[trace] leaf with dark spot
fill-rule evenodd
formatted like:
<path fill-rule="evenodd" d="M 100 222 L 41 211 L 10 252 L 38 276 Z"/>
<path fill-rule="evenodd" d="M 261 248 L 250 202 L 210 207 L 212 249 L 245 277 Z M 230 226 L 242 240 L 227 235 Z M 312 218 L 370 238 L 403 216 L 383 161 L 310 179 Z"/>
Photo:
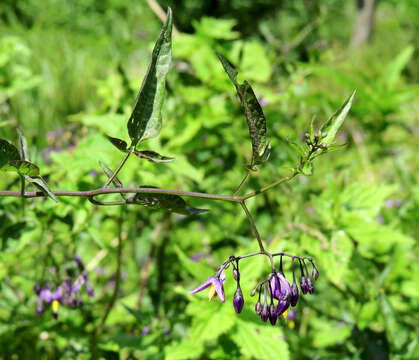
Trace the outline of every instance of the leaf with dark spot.
<path fill-rule="evenodd" d="M 158 210 L 165 210 L 170 212 L 177 213 L 185 215 L 192 215 L 208 211 L 207 209 L 200 209 L 194 208 L 189 206 L 184 199 L 177 195 L 166 194 L 152 193 L 138 193 L 131 197 L 127 200 L 127 204 L 136 204 Z M 140 186 L 143 187 L 156 188 L 151 186 Z"/>
<path fill-rule="evenodd" d="M 171 46 L 172 42 L 172 10 L 168 8 L 166 23 L 163 26 L 152 53 L 152 58 L 138 95 L 136 101 L 133 111 L 127 123 L 128 132 L 134 147 L 142 140 L 155 137 L 160 133 L 161 127 L 161 112 L 164 98 L 166 77 L 170 67 L 172 52 Z"/>
<path fill-rule="evenodd" d="M 267 140 L 266 135 L 267 130 L 265 117 L 261 106 L 258 101 L 250 84 L 245 80 L 241 85 L 237 81 L 237 70 L 223 56 L 216 52 L 217 55 L 225 71 L 235 86 L 238 95 L 247 120 L 252 147 L 252 158 L 248 168 L 254 170 L 254 166 L 264 163 L 268 160 L 271 150 L 270 141 Z"/>
<path fill-rule="evenodd" d="M 170 162 L 176 159 L 174 158 L 168 157 L 161 155 L 156 152 L 149 150 L 142 150 L 140 151 L 136 150 L 135 149 L 134 154 L 140 158 L 143 158 L 147 160 L 155 163 L 164 162 Z"/>
<path fill-rule="evenodd" d="M 0 139 L 0 168 L 1 168 L 5 165 L 11 161 L 16 160 L 20 160 L 20 157 L 18 149 L 12 144 L 11 143 L 4 139 Z"/>
<path fill-rule="evenodd" d="M 35 177 L 39 175 L 40 171 L 38 166 L 28 161 L 20 160 L 12 160 L 1 169 L 1 170 L 6 171 L 13 171 L 18 173 L 21 175 L 26 176 L 24 175 Z"/>
<path fill-rule="evenodd" d="M 58 200 L 50 189 L 48 185 L 42 177 L 40 176 L 33 177 L 25 175 L 26 176 L 24 176 L 27 181 L 33 184 L 41 190 L 45 195 L 50 197 L 51 198 L 56 202 L 58 202 Z"/>
<path fill-rule="evenodd" d="M 105 136 L 115 147 L 124 152 L 127 152 L 127 144 L 125 141 L 118 138 L 110 137 L 112 136 L 105 135 Z"/>

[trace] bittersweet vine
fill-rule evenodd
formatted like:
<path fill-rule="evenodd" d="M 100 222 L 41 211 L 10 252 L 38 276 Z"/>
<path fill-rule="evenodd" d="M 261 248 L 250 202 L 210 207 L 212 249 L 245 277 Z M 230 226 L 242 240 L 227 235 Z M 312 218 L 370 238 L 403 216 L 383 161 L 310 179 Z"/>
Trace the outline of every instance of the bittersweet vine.
<path fill-rule="evenodd" d="M 124 187 L 117 176 L 130 156 L 135 155 L 142 161 L 148 161 L 161 164 L 176 160 L 143 147 L 146 140 L 158 136 L 162 126 L 162 110 L 166 84 L 166 78 L 171 66 L 173 17 L 170 7 L 167 13 L 167 18 L 156 41 L 149 66 L 136 99 L 134 107 L 127 123 L 128 141 L 108 135 L 106 137 L 116 149 L 125 155 L 114 171 L 102 162 L 100 164 L 108 179 L 100 188 L 84 191 L 51 189 L 41 175 L 40 168 L 29 159 L 26 140 L 22 132 L 18 129 L 18 147 L 4 139 L 0 139 L 0 170 L 16 172 L 22 181 L 20 191 L 0 191 L 0 196 L 15 196 L 24 199 L 47 196 L 55 201 L 64 196 L 84 197 L 97 206 L 130 205 L 141 205 L 149 208 L 187 215 L 200 214 L 207 210 L 190 207 L 184 198 L 190 197 L 238 203 L 246 215 L 259 247 L 254 253 L 237 256 L 233 255 L 219 267 L 215 274 L 191 292 L 193 294 L 209 287 L 209 298 L 218 297 L 224 303 L 225 297 L 223 285 L 225 280 L 227 267 L 231 266 L 238 287 L 233 298 L 233 305 L 237 314 L 242 311 L 245 300 L 240 284 L 239 262 L 250 257 L 262 255 L 269 259 L 270 267 L 269 275 L 254 288 L 251 295 L 258 295 L 254 310 L 264 323 L 269 319 L 271 324 L 275 324 L 280 316 L 285 317 L 290 306 L 296 306 L 300 296 L 297 280 L 302 294 L 314 293 L 313 280 L 317 279 L 319 274 L 313 260 L 305 256 L 298 256 L 285 253 L 270 253 L 266 249 L 255 222 L 246 204 L 247 200 L 270 190 L 286 182 L 301 174 L 308 176 L 312 175 L 313 163 L 316 158 L 340 147 L 334 144 L 337 133 L 350 109 L 355 95 L 355 90 L 343 104 L 323 125 L 316 129 L 313 120 L 310 124 L 303 143 L 289 142 L 299 155 L 299 160 L 286 176 L 266 185 L 255 191 L 239 195 L 247 180 L 257 168 L 267 162 L 272 151 L 266 119 L 261 106 L 249 82 L 240 83 L 237 78 L 238 72 L 223 54 L 216 53 L 224 70 L 234 86 L 248 126 L 251 146 L 251 157 L 242 180 L 233 193 L 224 195 L 158 188 L 151 186 L 138 186 Z M 39 300 L 38 313 L 42 313 L 44 303 L 52 303 L 54 317 L 59 303 L 78 304 L 74 287 L 80 283 L 76 282 L 65 282 L 53 291 L 46 286 L 34 288 Z M 283 270 L 282 262 L 283 258 L 291 258 L 292 272 L 292 284 L 287 280 Z M 98 328 L 99 333 L 116 300 L 119 287 L 116 283 L 114 295 Z M 117 269 L 116 282 L 120 278 L 122 243 L 121 237 L 118 242 Z M 120 194 L 121 199 L 117 201 L 98 201 L 96 195 Z M 25 187 L 28 183 L 36 186 L 40 191 L 26 191 Z M 274 264 L 276 258 L 280 258 L 279 268 Z M 306 264 L 311 264 L 311 275 Z M 300 276 L 296 278 L 296 271 L 300 271 Z"/>

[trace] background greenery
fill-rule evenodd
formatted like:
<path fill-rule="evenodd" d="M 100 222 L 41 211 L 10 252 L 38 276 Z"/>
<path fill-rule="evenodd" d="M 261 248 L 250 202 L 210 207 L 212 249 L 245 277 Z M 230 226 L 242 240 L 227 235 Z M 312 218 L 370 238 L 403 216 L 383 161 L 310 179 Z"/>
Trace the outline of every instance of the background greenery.
<path fill-rule="evenodd" d="M 258 249 L 245 216 L 236 204 L 190 200 L 193 206 L 211 209 L 204 215 L 189 217 L 152 212 L 138 206 L 96 208 L 85 199 L 61 198 L 59 203 L 37 199 L 27 201 L 24 216 L 17 198 L 0 198 L 1 263 L 0 268 L 0 355 L 5 359 L 89 359 L 93 331 L 110 299 L 115 283 L 116 238 L 120 235 L 124 243 L 120 295 L 99 340 L 100 355 L 107 359 L 419 359 L 418 328 L 419 293 L 418 232 L 419 205 L 418 118 L 419 110 L 418 1 L 383 0 L 377 4 L 373 42 L 357 49 L 348 46 L 356 13 L 356 1 L 217 1 L 216 8 L 203 1 L 161 1 L 173 6 L 176 26 L 182 33 L 173 40 L 174 63 L 169 76 L 163 131 L 158 138 L 147 141 L 152 149 L 177 158 L 172 164 L 150 164 L 130 158 L 120 177 L 125 185 L 148 185 L 229 195 L 242 179 L 250 152 L 247 127 L 232 87 L 213 51 L 224 53 L 237 67 L 241 78 L 249 80 L 263 103 L 273 148 L 271 158 L 245 185 L 248 192 L 287 174 L 298 158 L 285 139 L 300 140 L 313 114 L 322 123 L 356 86 L 359 92 L 339 139 L 348 146 L 318 160 L 312 177 L 301 177 L 248 203 L 268 248 L 314 257 L 320 273 L 313 296 L 303 298 L 296 308 L 296 322 L 283 321 L 275 327 L 261 323 L 253 310 L 255 301 L 248 293 L 269 269 L 266 259 L 252 258 L 241 264 L 241 280 L 246 303 L 242 314 L 236 316 L 232 304 L 235 283 L 227 273 L 226 303 L 208 302 L 204 295 L 189 296 L 188 291 L 207 278 L 232 254 L 240 255 Z M 31 158 L 40 165 L 52 189 L 88 190 L 101 186 L 106 179 L 97 163 L 99 159 L 114 168 L 122 157 L 102 135 L 106 133 L 127 139 L 125 126 L 161 24 L 145 1 L 97 0 L 56 1 L 7 0 L 0 3 L 0 137 L 16 141 L 15 125 L 23 129 L 30 143 Z M 38 318 L 33 284 L 44 280 L 53 281 L 77 253 L 89 267 L 95 298 L 84 297 L 84 306 L 78 309 L 60 308 L 58 321 L 53 320 L 48 311 Z M 19 190 L 19 178 L 10 173 L 1 173 L 0 188 Z M 122 232 L 117 228 L 122 217 Z"/>

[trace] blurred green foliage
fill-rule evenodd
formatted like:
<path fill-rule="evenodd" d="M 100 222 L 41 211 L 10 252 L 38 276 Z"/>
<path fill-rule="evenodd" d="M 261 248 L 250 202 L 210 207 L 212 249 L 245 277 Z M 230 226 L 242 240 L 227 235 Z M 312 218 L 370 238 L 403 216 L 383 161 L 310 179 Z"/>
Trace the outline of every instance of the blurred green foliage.
<path fill-rule="evenodd" d="M 268 273 L 266 259 L 252 258 L 240 265 L 245 308 L 238 316 L 231 305 L 235 285 L 230 273 L 226 279 L 226 303 L 208 302 L 204 295 L 189 296 L 188 291 L 208 277 L 232 254 L 240 255 L 258 249 L 246 218 L 235 204 L 190 199 L 191 206 L 210 209 L 209 213 L 190 217 L 163 214 L 130 204 L 122 213 L 115 207 L 97 208 L 80 198 L 60 198 L 58 202 L 28 199 L 23 216 L 19 200 L 2 196 L 0 207 L 1 260 L 0 271 L 0 351 L 2 358 L 89 359 L 92 333 L 110 300 L 115 282 L 115 247 L 121 215 L 124 244 L 120 295 L 98 343 L 103 358 L 200 359 L 414 359 L 419 358 L 418 330 L 419 293 L 418 266 L 419 170 L 418 156 L 418 32 L 417 2 L 381 1 L 377 6 L 374 42 L 357 51 L 347 47 L 355 14 L 355 2 L 263 1 L 268 17 L 248 9 L 250 2 L 220 2 L 220 13 L 195 12 L 201 2 L 181 2 L 181 10 L 173 9 L 182 33 L 173 40 L 173 66 L 169 76 L 161 136 L 147 141 L 151 149 L 176 158 L 174 162 L 154 164 L 131 158 L 119 176 L 124 185 L 145 185 L 229 195 L 239 183 L 252 154 L 246 124 L 232 86 L 213 51 L 219 51 L 239 68 L 239 81 L 249 79 L 264 107 L 273 150 L 270 159 L 245 185 L 250 192 L 288 173 L 299 157 L 285 138 L 299 142 L 313 114 L 317 128 L 356 86 L 357 97 L 338 139 L 347 146 L 316 161 L 313 177 L 301 177 L 248 203 L 264 239 L 271 251 L 284 251 L 314 257 L 320 273 L 314 294 L 297 305 L 297 318 L 272 327 L 260 322 L 253 310 L 255 301 L 249 294 L 254 285 Z M 19 0 L 0 3 L 0 136 L 16 141 L 15 125 L 21 127 L 28 138 L 30 158 L 39 166 L 52 189 L 86 190 L 100 187 L 107 178 L 100 172 L 99 159 L 113 169 L 122 158 L 103 134 L 127 139 L 126 124 L 161 25 L 145 2 L 111 1 L 49 1 Z M 82 309 L 61 308 L 57 322 L 47 312 L 38 318 L 33 284 L 41 280 L 53 281 L 77 253 L 88 266 L 96 297 L 86 298 Z M 19 189 L 19 177 L 12 173 L 1 174 L 0 189 Z"/>

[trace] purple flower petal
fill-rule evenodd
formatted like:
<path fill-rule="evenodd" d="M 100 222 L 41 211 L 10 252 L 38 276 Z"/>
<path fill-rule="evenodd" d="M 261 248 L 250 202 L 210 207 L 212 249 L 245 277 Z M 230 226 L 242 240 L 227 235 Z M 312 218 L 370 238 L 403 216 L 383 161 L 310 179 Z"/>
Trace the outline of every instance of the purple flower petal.
<path fill-rule="evenodd" d="M 194 289 L 189 292 L 190 294 L 194 294 L 203 290 L 207 288 L 212 285 L 214 288 L 216 293 L 222 302 L 226 301 L 225 300 L 225 295 L 223 287 L 223 285 L 225 281 L 225 273 L 223 269 L 221 273 L 218 278 L 216 275 L 210 277 L 204 282 Z"/>

